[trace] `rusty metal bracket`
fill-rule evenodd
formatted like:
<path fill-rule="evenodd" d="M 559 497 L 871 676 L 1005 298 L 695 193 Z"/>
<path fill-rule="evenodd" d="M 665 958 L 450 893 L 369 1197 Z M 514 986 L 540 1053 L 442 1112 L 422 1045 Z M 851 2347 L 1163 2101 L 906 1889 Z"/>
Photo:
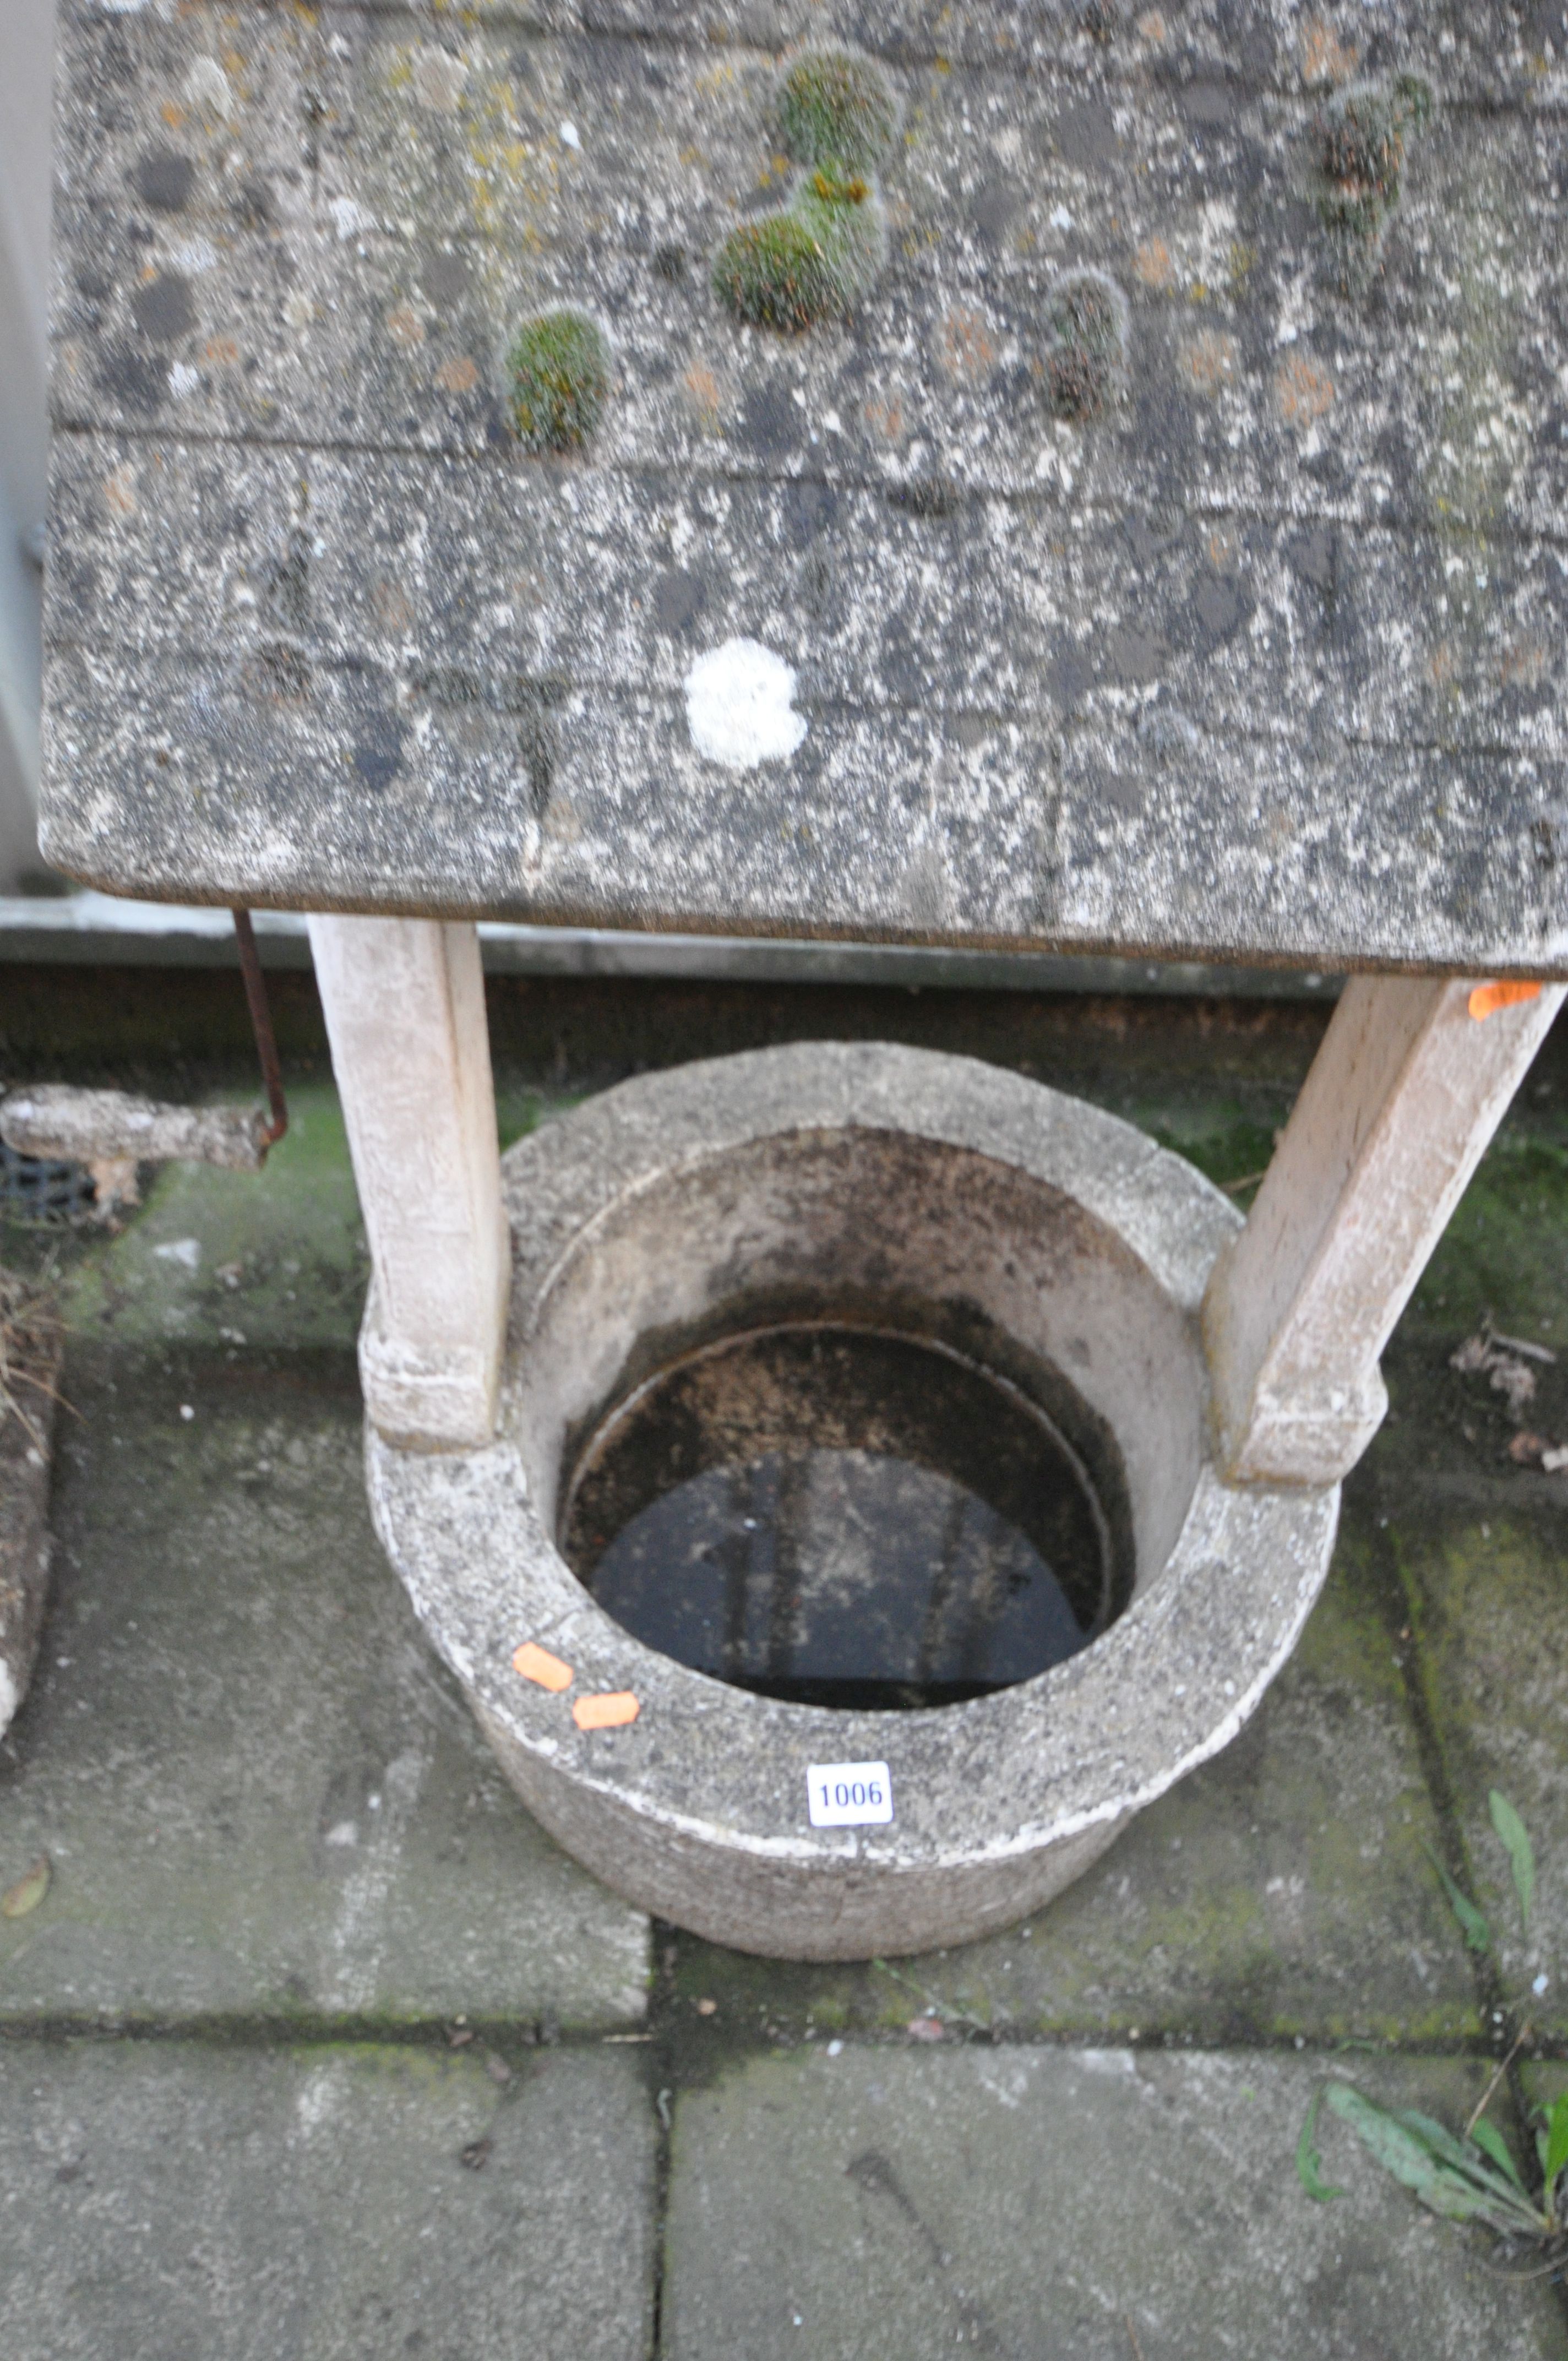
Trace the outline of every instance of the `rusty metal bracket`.
<path fill-rule="evenodd" d="M 247 1001 L 269 1108 L 220 1106 L 201 1108 L 163 1104 L 115 1091 L 86 1090 L 59 1083 L 24 1087 L 0 1099 L 0 1138 L 15 1154 L 87 1169 L 94 1187 L 93 1219 L 113 1221 L 120 1206 L 137 1202 L 137 1164 L 176 1160 L 206 1162 L 237 1170 L 259 1170 L 269 1150 L 288 1129 L 288 1112 L 268 998 L 248 909 L 234 908 L 233 917 Z"/>
<path fill-rule="evenodd" d="M 263 1148 L 272 1146 L 288 1131 L 288 1112 L 265 983 L 248 907 L 234 906 L 232 913 L 245 990 L 270 1111 L 270 1124 L 260 1134 Z"/>

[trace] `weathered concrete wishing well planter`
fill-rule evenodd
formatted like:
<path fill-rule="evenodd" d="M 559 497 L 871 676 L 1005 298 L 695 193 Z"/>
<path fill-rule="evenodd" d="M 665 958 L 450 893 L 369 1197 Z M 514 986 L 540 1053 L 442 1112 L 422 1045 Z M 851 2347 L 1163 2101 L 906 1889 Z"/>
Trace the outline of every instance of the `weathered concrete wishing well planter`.
<path fill-rule="evenodd" d="M 1568 343 L 1560 140 L 1568 28 L 1552 8 L 1328 10 L 915 1 L 850 21 L 813 6 L 486 5 L 470 16 L 64 3 L 44 845 L 62 869 L 120 892 L 306 906 L 375 1264 L 361 1345 L 372 1497 L 389 1550 L 522 1794 L 550 1828 L 624 1891 L 715 1938 L 766 1949 L 845 1956 L 951 1939 L 1031 1906 L 1078 1872 L 1137 1807 L 1234 1731 L 1288 1648 L 1326 1568 L 1339 1483 L 1382 1417 L 1381 1346 L 1563 995 L 1568 823 L 1562 738 Z M 649 1387 L 707 1400 L 715 1356 L 751 1351 L 773 1371 L 764 1456 L 815 1445 L 779 1372 L 920 1350 L 1081 1480 L 1110 1571 L 1077 1653 L 989 1692 L 896 1714 L 743 1688 L 635 1638 L 567 1568 L 586 1470 Z M 1355 970 L 1245 1225 L 1195 1174 L 1111 1119 L 963 1061 L 818 1047 L 633 1082 L 499 1159 L 474 918 L 1126 950 Z M 837 1427 L 862 1475 L 874 1436 Z"/>
<path fill-rule="evenodd" d="M 973 1061 L 891 1048 L 807 1047 L 733 1058 L 624 1085 L 512 1150 L 502 1169 L 514 1244 L 511 1342 L 496 1440 L 485 1452 L 419 1454 L 371 1438 L 369 1483 L 380 1530 L 427 1627 L 461 1677 L 519 1792 L 571 1851 L 663 1916 L 775 1955 L 848 1957 L 941 1945 L 1018 1916 L 1086 1868 L 1132 1813 L 1232 1736 L 1286 1656 L 1322 1582 L 1338 1489 L 1224 1486 L 1211 1463 L 1196 1315 L 1215 1252 L 1240 1226 L 1233 1208 L 1192 1170 L 1112 1116 Z M 571 1575 L 555 1543 L 567 1437 L 614 1389 L 642 1337 L 741 1329 L 787 1305 L 795 1317 L 854 1307 L 927 1335 L 989 1334 L 993 1357 L 1072 1370 L 1075 1391 L 1114 1444 L 1131 1527 L 1135 1595 L 1105 1637 L 1039 1677 L 937 1712 L 846 1712 L 761 1697 L 655 1654 L 611 1620 Z M 814 1829 L 806 1816 L 808 1763 L 887 1760 L 895 1814 L 887 1825 Z M 524 1628 L 576 1675 L 564 1693 L 516 1678 L 510 1657 Z M 583 1693 L 637 1696 L 636 1724 L 607 1733 L 576 1729 L 569 1707 Z"/>

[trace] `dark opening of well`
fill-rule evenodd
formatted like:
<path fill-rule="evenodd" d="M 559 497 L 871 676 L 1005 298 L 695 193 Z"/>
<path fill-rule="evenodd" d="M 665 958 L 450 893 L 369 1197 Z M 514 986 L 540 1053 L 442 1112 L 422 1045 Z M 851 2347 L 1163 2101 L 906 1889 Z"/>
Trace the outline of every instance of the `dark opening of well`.
<path fill-rule="evenodd" d="M 1081 1456 L 1053 1420 L 1018 1388 L 946 1345 L 872 1327 L 804 1320 L 735 1334 L 670 1362 L 611 1411 L 581 1450 L 566 1492 L 560 1544 L 569 1565 L 608 1613 L 646 1645 L 703 1672 L 765 1696 L 838 1708 L 917 1708 L 958 1702 L 1029 1678 L 1089 1644 L 1120 1611 L 1127 1585 L 1105 1514 Z"/>

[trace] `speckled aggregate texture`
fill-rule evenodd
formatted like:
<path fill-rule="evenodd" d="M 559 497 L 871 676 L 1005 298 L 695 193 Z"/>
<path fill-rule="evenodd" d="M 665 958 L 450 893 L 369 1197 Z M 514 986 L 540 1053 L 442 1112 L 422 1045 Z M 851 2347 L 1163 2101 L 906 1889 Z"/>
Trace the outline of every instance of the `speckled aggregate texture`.
<path fill-rule="evenodd" d="M 64 1378 L 71 1410 L 57 1422 L 56 1569 L 49 1636 L 29 1697 L 0 1756 L 1 1892 L 40 1853 L 54 1863 L 47 1905 L 0 1925 L 0 2026 L 47 2016 L 83 2026 L 186 2030 L 227 2016 L 253 2025 L 416 2026 L 465 2009 L 479 2019 L 593 2030 L 640 2026 L 645 2006 L 647 1926 L 561 1855 L 510 1798 L 455 1692 L 433 1664 L 369 1532 L 359 1470 L 359 1403 L 318 1357 L 308 1379 L 254 1386 L 232 1353 L 160 1370 L 133 1312 L 121 1334 L 135 1370 L 123 1382 L 78 1351 Z"/>
<path fill-rule="evenodd" d="M 374 2044 L 274 2050 L 174 2041 L 147 2046 L 57 2042 L 42 2052 L 14 2042 L 0 2056 L 0 2190 L 6 2224 L 0 2274 L 7 2361 L 80 2361 L 111 2353 L 130 2361 L 200 2354 L 205 2361 L 381 2361 L 389 2354 L 491 2356 L 526 2351 L 532 2361 L 641 2361 L 647 2353 L 653 2272 L 650 2216 L 655 2138 L 638 2078 L 624 2057 L 554 2055 L 500 2092 L 477 2059 Z"/>
<path fill-rule="evenodd" d="M 501 0 L 458 15 L 65 2 L 60 80 L 44 841 L 58 864 L 121 891 L 324 906 L 1174 951 L 1223 957 L 1568 974 L 1562 541 L 1568 514 L 1562 135 L 1568 38 L 1560 6 L 1188 5 L 1107 13 L 1098 38 L 1078 5 L 900 0 L 882 10 Z M 731 229 L 779 209 L 797 168 L 776 146 L 779 78 L 804 41 L 871 54 L 901 114 L 878 181 L 887 258 L 843 318 L 791 336 L 735 324 L 712 290 L 711 262 Z M 580 456 L 530 456 L 506 424 L 505 353 L 524 319 L 564 305 L 603 325 L 614 357 L 604 416 Z M 806 736 L 793 754 L 739 776 L 693 749 L 681 686 L 695 658 L 735 636 L 757 639 L 795 669 Z M 1052 289 L 1099 271 L 1126 304 L 1125 365 L 1098 408 L 1053 393 Z M 1364 231 L 1344 229 L 1343 93 L 1430 84 Z"/>
<path fill-rule="evenodd" d="M 482 1452 L 416 1453 L 366 1434 L 376 1525 L 430 1636 L 463 1685 L 511 1781 L 546 1828 L 613 1886 L 659 1915 L 738 1949 L 785 1957 L 857 1959 L 967 1940 L 1044 1902 L 1095 1861 L 1127 1819 L 1235 1735 L 1290 1651 L 1327 1573 L 1339 1492 L 1224 1488 L 1203 1458 L 1201 1373 L 1192 1317 L 1213 1253 L 1238 1216 L 1193 1169 L 1112 1116 L 976 1061 L 878 1045 L 814 1045 L 716 1060 L 624 1084 L 510 1150 L 502 1167 L 514 1243 L 513 1293 L 499 1440 Z M 620 1382 L 644 1338 L 750 1324 L 784 1297 L 905 1301 L 922 1281 L 928 1295 L 984 1313 L 1022 1347 L 1055 1360 L 1120 1444 L 1139 1554 L 1134 1603 L 1096 1643 L 1033 1680 L 963 1705 L 894 1716 L 793 1705 L 729 1687 L 641 1645 L 595 1604 L 554 1546 L 555 1495 L 569 1430 Z M 806 1773 L 812 1763 L 884 1760 L 891 1765 L 895 1817 L 889 1826 L 835 1830 L 808 1825 Z M 573 1723 L 576 1698 L 630 1691 L 641 1708 L 630 1727 L 589 1733 Z M 554 1694 L 513 1671 L 513 1651 L 532 1641 L 571 1665 L 576 1686 Z"/>
<path fill-rule="evenodd" d="M 1463 2242 L 1422 2212 L 1337 2126 L 1322 2142 L 1332 2176 L 1350 2202 L 1316 2207 L 1304 2200 L 1288 2160 L 1319 2069 L 1303 2059 L 978 2050 L 759 2059 L 679 2102 L 674 2134 L 675 2177 L 666 2267 L 662 2352 L 673 2361 L 791 2361 L 800 2354 L 852 2361 L 942 2361 L 956 2351 L 1080 2361 L 1420 2361 L 1473 2349 L 1506 2352 L 1511 2361 L 1552 2361 L 1562 2351 L 1561 2316 L 1541 2282 L 1505 2285 L 1480 2245 Z M 1461 2122 L 1486 2085 L 1481 2071 L 1450 2064 L 1357 2060 L 1357 2074 L 1391 2105 L 1419 2107 Z"/>

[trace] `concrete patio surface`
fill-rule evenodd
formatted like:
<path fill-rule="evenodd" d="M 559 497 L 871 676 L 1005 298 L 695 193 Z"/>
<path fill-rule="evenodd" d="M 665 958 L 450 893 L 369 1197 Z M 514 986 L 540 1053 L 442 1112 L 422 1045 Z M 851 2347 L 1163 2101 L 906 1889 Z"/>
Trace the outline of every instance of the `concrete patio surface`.
<path fill-rule="evenodd" d="M 1292 1664 L 1236 1743 L 1146 1815 L 1061 1901 L 1003 1936 L 946 1955 L 843 1968 L 742 1959 L 649 1922 L 568 1861 L 512 1799 L 378 1552 L 364 1502 L 353 1344 L 367 1268 L 336 1104 L 321 1073 L 291 1075 L 291 1132 L 261 1177 L 170 1170 L 118 1236 L 0 1232 L 0 1253 L 26 1268 L 56 1252 L 69 1337 L 52 1496 L 56 1583 L 35 1689 L 0 1748 L 0 1892 L 47 1853 L 52 1879 L 37 1908 L 0 1922 L 0 2350 L 8 2361 L 418 2355 L 422 2359 L 918 2361 L 961 2348 L 1036 2361 L 1182 2361 L 1206 2356 L 1568 2358 L 1568 2311 L 1554 2282 L 1499 2279 L 1486 2236 L 1435 2221 L 1324 2118 L 1323 2169 L 1349 2195 L 1314 2206 L 1297 2181 L 1294 2147 L 1311 2092 L 1327 2071 L 1459 2125 L 1527 2024 L 1490 2114 L 1522 2157 L 1527 2106 L 1561 2087 L 1568 2046 L 1568 1477 L 1516 1462 L 1504 1398 L 1448 1358 L 1484 1317 L 1551 1350 L 1523 1426 L 1568 1441 L 1568 1046 L 1552 1040 L 1479 1173 L 1387 1357 L 1393 1416 L 1349 1487 L 1332 1577 Z M 1288 1013 L 1251 1031 L 1188 1013 L 1124 1031 L 1085 1012 L 1076 1032 L 973 1045 L 1101 1098 L 1231 1182 L 1258 1170 L 1311 1044 Z M 605 1077 L 589 1060 L 508 1060 L 498 1047 L 509 1137 Z M 1492 1785 L 1512 1797 L 1534 1839 L 1540 1889 L 1527 1934 L 1487 1814 Z M 1490 1948 L 1468 1951 L 1432 1866 L 1435 1853 L 1487 1914 Z M 93 1060 L 49 1049 L 56 1075 L 97 1079 Z"/>

